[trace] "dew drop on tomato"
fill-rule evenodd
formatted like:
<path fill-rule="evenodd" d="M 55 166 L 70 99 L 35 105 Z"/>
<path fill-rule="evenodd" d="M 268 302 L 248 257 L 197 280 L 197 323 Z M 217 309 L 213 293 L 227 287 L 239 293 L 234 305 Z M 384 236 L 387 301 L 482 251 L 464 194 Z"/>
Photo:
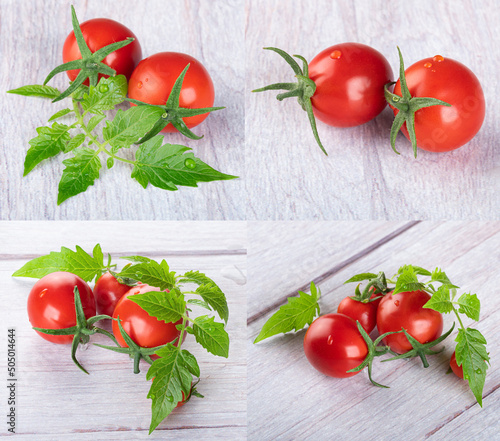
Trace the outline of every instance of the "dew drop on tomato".
<path fill-rule="evenodd" d="M 143 83 L 142 82 L 138 82 L 137 85 L 137 86 L 140 90 L 143 86 Z"/>
<path fill-rule="evenodd" d="M 342 54 L 343 53 L 339 50 L 335 50 L 330 54 L 330 58 L 335 59 L 337 59 L 341 58 Z"/>
<path fill-rule="evenodd" d="M 444 59 L 444 57 L 440 55 L 437 55 L 433 57 L 433 61 L 438 62 L 442 62 Z"/>
<path fill-rule="evenodd" d="M 333 339 L 332 335 L 329 335 L 327 339 L 327 343 L 328 345 L 332 345 L 333 343 Z"/>
<path fill-rule="evenodd" d="M 400 305 L 400 301 L 398 300 L 397 300 L 394 302 L 395 306 L 399 306 Z"/>
<path fill-rule="evenodd" d="M 432 66 L 432 63 L 428 62 L 424 64 L 424 67 L 429 68 L 433 67 Z"/>

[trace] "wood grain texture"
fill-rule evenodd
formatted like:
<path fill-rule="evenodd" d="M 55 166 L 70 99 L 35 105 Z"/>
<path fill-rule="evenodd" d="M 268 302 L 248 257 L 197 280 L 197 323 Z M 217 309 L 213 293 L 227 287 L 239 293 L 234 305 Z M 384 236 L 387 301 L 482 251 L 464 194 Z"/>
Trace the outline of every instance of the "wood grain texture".
<path fill-rule="evenodd" d="M 0 121 L 0 220 L 97 220 L 101 219 L 144 220 L 156 219 L 177 220 L 195 220 L 244 219 L 246 202 L 240 195 L 244 190 L 243 179 L 199 184 L 199 188 L 181 188 L 175 192 L 166 191 L 150 186 L 145 190 L 130 177 L 131 169 L 128 164 L 117 164 L 110 170 L 101 169 L 101 177 L 87 191 L 57 206 L 57 187 L 63 168 L 59 157 L 38 166 L 26 177 L 22 177 L 24 159 L 29 140 L 36 135 L 35 128 L 45 124 L 48 118 L 65 104 L 6 94 L 7 90 L 30 84 L 41 84 L 49 71 L 62 62 L 62 46 L 71 29 L 70 0 L 27 1 L 1 0 L 0 7 Z M 141 44 L 144 57 L 163 51 L 186 52 L 202 62 L 211 74 L 215 89 L 215 106 L 226 106 L 225 110 L 215 112 L 193 132 L 205 136 L 196 142 L 175 134 L 166 134 L 166 142 L 186 145 L 193 148 L 195 155 L 216 169 L 229 174 L 244 177 L 244 110 L 243 99 L 244 77 L 244 0 L 218 1 L 200 0 L 170 1 L 167 6 L 162 0 L 134 1 L 88 0 L 74 5 L 80 22 L 99 17 L 109 17 L 124 24 L 135 33 Z M 68 79 L 62 74 L 55 77 L 50 84 L 62 88 Z"/>
<path fill-rule="evenodd" d="M 500 173 L 498 101 L 496 95 L 500 65 L 500 41 L 496 26 L 500 19 L 500 10 L 490 1 L 463 0 L 452 2 L 416 1 L 394 2 L 389 5 L 383 1 L 355 1 L 247 0 L 246 49 L 245 136 L 248 204 L 247 218 L 280 220 L 447 219 L 485 220 L 498 219 L 500 205 L 498 187 Z M 389 143 L 389 133 L 393 117 L 390 109 L 386 108 L 377 118 L 359 127 L 339 129 L 318 122 L 318 132 L 330 156 L 326 158 L 315 143 L 306 115 L 292 98 L 278 103 L 273 92 L 251 93 L 252 89 L 276 82 L 293 81 L 293 71 L 279 55 L 261 48 L 268 46 L 282 48 L 289 53 L 302 55 L 309 61 L 322 50 L 334 44 L 353 41 L 370 45 L 385 55 L 396 74 L 399 68 L 396 45 L 402 49 L 406 67 L 428 56 L 438 54 L 458 60 L 473 70 L 483 86 L 486 98 L 486 118 L 480 133 L 465 146 L 452 152 L 439 154 L 419 150 L 418 159 L 414 161 L 409 141 L 401 134 L 396 138 L 400 156 L 394 154 Z"/>
<path fill-rule="evenodd" d="M 246 271 L 246 228 L 243 222 L 49 222 L 0 222 L 0 243 L 7 245 L 0 250 L 0 279 L 3 285 L 1 301 L 8 306 L 0 312 L 1 329 L 0 346 L 6 348 L 7 328 L 16 328 L 18 385 L 17 392 L 17 436 L 22 440 L 159 439 L 171 438 L 186 440 L 195 439 L 210 440 L 217 439 L 246 440 L 246 297 L 245 293 Z M 196 356 L 201 370 L 200 391 L 206 398 L 193 400 L 170 415 L 151 436 L 147 436 L 151 412 L 151 402 L 146 397 L 149 387 L 145 377 L 148 365 L 142 363 L 140 375 L 132 375 L 132 362 L 128 357 L 90 345 L 86 349 L 78 348 L 77 357 L 90 372 L 88 376 L 80 372 L 71 362 L 69 346 L 52 344 L 38 337 L 31 328 L 26 314 L 26 300 L 35 279 L 11 278 L 12 273 L 31 258 L 55 250 L 62 244 L 72 249 L 76 243 L 90 251 L 98 240 L 105 251 L 115 258 L 140 252 L 159 260 L 165 258 L 172 269 L 179 273 L 192 269 L 200 270 L 216 281 L 227 296 L 230 313 L 227 330 L 231 340 L 229 359 L 210 355 L 189 336 L 183 346 Z M 6 372 L 6 354 L 0 358 L 0 371 Z M 102 336 L 93 336 L 92 341 L 108 344 Z M 0 398 L 4 407 L 7 399 L 4 391 Z M 2 429 L 1 436 L 9 433 Z"/>
<path fill-rule="evenodd" d="M 295 223 L 280 223 L 279 232 L 273 223 L 249 223 L 248 239 L 251 246 L 248 257 L 249 285 L 248 332 L 248 440 L 321 440 L 338 439 L 386 441 L 396 440 L 493 439 L 498 435 L 498 411 L 500 407 L 500 373 L 496 348 L 500 344 L 498 317 L 500 302 L 496 294 L 500 279 L 498 271 L 500 260 L 500 222 L 419 222 L 402 229 L 396 224 L 386 224 L 385 229 L 375 222 L 372 229 L 380 234 L 380 246 L 372 247 L 367 240 L 364 253 L 355 239 L 370 226 L 362 222 L 312 222 L 297 231 Z M 460 292 L 476 292 L 481 300 L 481 320 L 473 325 L 487 337 L 491 360 L 484 390 L 483 408 L 480 409 L 468 387 L 453 375 L 445 375 L 454 346 L 456 331 L 446 340 L 444 352 L 429 358 L 430 366 L 426 371 L 417 360 L 382 363 L 378 360 L 374 363 L 374 380 L 391 387 L 383 390 L 369 384 L 366 371 L 350 379 L 337 379 L 324 376 L 312 368 L 303 354 L 304 331 L 275 337 L 253 346 L 253 341 L 271 313 L 259 314 L 272 300 L 291 294 L 286 275 L 278 271 L 273 271 L 273 267 L 288 267 L 291 274 L 295 271 L 296 289 L 308 285 L 312 279 L 318 280 L 322 295 L 320 302 L 322 314 L 336 311 L 339 302 L 353 291 L 354 285 L 343 285 L 344 281 L 356 273 L 384 271 L 391 275 L 405 262 L 432 269 L 440 266 L 461 288 Z M 275 248 L 273 265 L 271 258 L 263 259 L 268 247 L 268 238 L 277 236 L 282 246 Z M 308 271 L 307 257 L 318 255 L 317 271 Z M 310 237 L 308 248 L 292 246 L 304 236 Z M 446 314 L 444 326 L 448 330 L 454 318 Z M 325 279 L 325 260 L 329 261 L 332 270 Z M 383 240 L 392 228 L 394 232 L 390 240 Z M 278 287 L 281 281 L 285 287 L 282 291 Z M 330 249 L 330 256 L 324 251 Z"/>

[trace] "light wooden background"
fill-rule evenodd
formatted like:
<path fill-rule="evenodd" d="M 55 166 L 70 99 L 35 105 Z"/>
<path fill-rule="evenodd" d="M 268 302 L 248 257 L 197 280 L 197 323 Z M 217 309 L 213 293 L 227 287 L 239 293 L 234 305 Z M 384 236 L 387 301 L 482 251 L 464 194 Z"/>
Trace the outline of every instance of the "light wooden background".
<path fill-rule="evenodd" d="M 500 375 L 498 349 L 500 343 L 498 313 L 500 302 L 498 294 L 500 253 L 500 224 L 496 222 L 338 222 L 248 223 L 249 250 L 248 259 L 248 441 L 286 440 L 317 441 L 340 439 L 380 441 L 447 440 L 475 440 L 498 439 L 498 424 Z M 406 262 L 430 269 L 441 267 L 464 292 L 477 293 L 481 303 L 481 320 L 475 325 L 486 337 L 492 363 L 486 379 L 482 410 L 477 404 L 467 385 L 452 374 L 445 375 L 455 344 L 456 331 L 444 342 L 444 353 L 429 357 L 430 367 L 425 370 L 417 359 L 384 363 L 374 361 L 373 378 L 391 389 L 379 389 L 370 384 L 366 370 L 354 377 L 346 379 L 330 378 L 316 371 L 308 362 L 303 353 L 304 331 L 274 337 L 254 345 L 253 341 L 265 322 L 274 311 L 299 289 L 306 290 L 313 279 L 322 291 L 321 314 L 335 312 L 340 301 L 353 293 L 354 285 L 343 285 L 344 281 L 356 273 L 385 271 L 391 277 Z M 448 330 L 454 318 L 446 314 L 444 326 Z M 466 318 L 464 325 L 469 325 L 472 321 Z"/>
<path fill-rule="evenodd" d="M 0 278 L 2 289 L 1 338 L 0 372 L 6 376 L 7 328 L 16 327 L 17 357 L 17 439 L 42 441 L 55 440 L 124 440 L 133 439 L 156 440 L 169 438 L 183 440 L 246 440 L 246 299 L 245 292 L 246 270 L 246 228 L 243 222 L 178 223 L 146 222 L 2 222 L 0 226 Z M 77 357 L 91 374 L 86 375 L 72 364 L 69 345 L 59 345 L 43 340 L 31 329 L 26 312 L 26 300 L 36 279 L 12 278 L 12 273 L 30 259 L 65 246 L 72 248 L 77 244 L 89 252 L 98 241 L 106 253 L 111 253 L 114 261 L 123 256 L 134 254 L 146 255 L 157 260 L 166 259 L 172 269 L 180 273 L 196 268 L 214 279 L 227 296 L 230 313 L 227 329 L 230 336 L 229 359 L 208 354 L 190 335 L 183 346 L 197 357 L 201 371 L 200 393 L 205 394 L 205 399 L 194 399 L 170 415 L 151 436 L 147 436 L 151 415 L 151 400 L 145 398 L 150 387 L 145 378 L 148 365 L 143 362 L 140 374 L 134 376 L 132 360 L 125 356 L 90 345 L 86 351 L 78 350 Z M 0 395 L 0 407 L 7 416 L 6 377 Z M 8 435 L 5 417 L 0 436 Z M 91 341 L 105 343 L 107 339 L 94 336 Z"/>
<path fill-rule="evenodd" d="M 150 186 L 145 190 L 134 180 L 130 178 L 131 168 L 128 164 L 117 164 L 110 170 L 102 169 L 100 178 L 85 192 L 57 206 L 57 187 L 63 168 L 59 157 L 40 165 L 26 177 L 22 177 L 25 154 L 29 146 L 28 141 L 36 135 L 36 127 L 44 125 L 50 116 L 63 107 L 64 103 L 52 104 L 47 100 L 4 94 L 7 90 L 30 84 L 41 84 L 49 72 L 62 62 L 62 47 L 66 37 L 72 29 L 70 4 L 74 4 L 80 22 L 99 17 L 111 18 L 129 27 L 138 37 L 145 57 L 164 50 L 188 53 L 202 62 L 211 74 L 215 89 L 215 105 L 227 107 L 211 115 L 193 131 L 205 137 L 195 142 L 177 134 L 165 135 L 166 142 L 192 147 L 195 155 L 213 167 L 225 173 L 244 177 L 244 5 L 243 0 L 218 1 L 202 0 L 178 0 L 166 2 L 159 0 L 133 1 L 90 0 L 82 2 L 67 0 L 34 1 L 0 0 L 0 156 L 0 219 L 25 220 L 55 219 L 92 220 L 110 219 L 145 220 L 157 219 L 176 220 L 238 220 L 244 218 L 246 202 L 241 196 L 244 189 L 243 179 L 199 184 L 199 188 L 180 187 L 175 193 Z M 49 82 L 56 87 L 63 87 L 68 82 L 64 73 Z"/>
<path fill-rule="evenodd" d="M 499 205 L 498 188 L 500 174 L 499 137 L 499 106 L 497 98 L 500 49 L 500 40 L 497 25 L 500 20 L 500 10 L 495 2 L 466 0 L 450 2 L 429 0 L 388 2 L 383 0 L 369 1 L 355 1 L 247 0 L 246 40 L 245 135 L 248 203 L 247 219 L 295 220 L 446 219 L 490 220 L 498 218 Z M 411 145 L 401 133 L 397 138 L 397 147 L 401 155 L 394 154 L 388 142 L 393 113 L 388 108 L 374 120 L 360 127 L 339 129 L 318 122 L 318 131 L 330 157 L 325 157 L 315 142 L 305 113 L 293 98 L 278 103 L 273 92 L 251 93 L 252 89 L 276 82 L 293 80 L 293 71 L 279 55 L 261 49 L 267 46 L 279 47 L 292 54 L 301 54 L 309 61 L 322 50 L 334 44 L 349 41 L 370 45 L 385 55 L 396 75 L 399 64 L 396 46 L 400 46 L 407 66 L 424 58 L 438 54 L 458 60 L 473 70 L 482 84 L 486 98 L 486 118 L 480 133 L 467 145 L 450 153 L 437 154 L 419 150 L 417 161 L 412 158 Z"/>

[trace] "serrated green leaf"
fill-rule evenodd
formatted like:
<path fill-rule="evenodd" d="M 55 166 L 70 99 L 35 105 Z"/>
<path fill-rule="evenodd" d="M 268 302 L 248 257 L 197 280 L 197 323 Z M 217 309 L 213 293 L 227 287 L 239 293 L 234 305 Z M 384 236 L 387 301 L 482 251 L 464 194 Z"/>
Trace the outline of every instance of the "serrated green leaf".
<path fill-rule="evenodd" d="M 124 111 L 120 109 L 116 113 L 115 118 L 111 121 L 107 121 L 106 125 L 103 129 L 103 137 L 113 148 L 118 149 L 124 147 L 129 147 L 145 135 L 153 126 L 164 110 L 155 107 L 145 106 L 136 106 Z"/>
<path fill-rule="evenodd" d="M 68 108 L 66 108 L 57 112 L 48 119 L 49 123 L 50 122 L 61 117 L 73 112 L 73 111 Z"/>
<path fill-rule="evenodd" d="M 112 168 L 114 164 L 114 158 L 112 157 L 108 157 L 106 161 L 106 165 L 108 169 Z"/>
<path fill-rule="evenodd" d="M 179 281 L 179 283 L 195 283 L 199 285 L 195 292 L 202 297 L 202 298 L 212 309 L 216 311 L 220 318 L 227 323 L 229 315 L 229 309 L 227 304 L 227 300 L 225 295 L 218 285 L 210 278 L 204 274 L 197 271 L 189 271 L 183 275 Z"/>
<path fill-rule="evenodd" d="M 482 334 L 476 329 L 466 328 L 468 329 L 460 329 L 456 338 L 457 344 L 455 352 L 457 364 L 463 367 L 464 379 L 468 381 L 471 389 L 479 405 L 482 407 L 482 394 L 486 376 L 486 372 L 488 368 L 489 356 L 486 349 L 486 340 Z"/>
<path fill-rule="evenodd" d="M 157 291 L 129 296 L 129 300 L 137 304 L 151 316 L 156 317 L 158 320 L 166 322 L 175 322 L 181 319 L 186 309 L 186 303 L 183 296 L 179 291 L 174 289 L 169 292 L 155 292 Z"/>
<path fill-rule="evenodd" d="M 81 147 L 74 150 L 74 157 L 62 161 L 66 167 L 63 172 L 59 186 L 58 201 L 58 205 L 67 199 L 80 193 L 85 191 L 89 186 L 93 185 L 95 180 L 99 178 L 99 172 L 101 168 L 101 162 L 98 156 L 97 152 L 87 147 Z"/>
<path fill-rule="evenodd" d="M 227 358 L 229 349 L 229 337 L 224 328 L 224 324 L 220 323 L 214 321 L 214 317 L 201 316 L 194 319 L 192 327 L 196 341 L 204 347 L 209 352 L 215 355 Z"/>
<path fill-rule="evenodd" d="M 124 99 L 127 93 L 128 84 L 125 76 L 119 74 L 118 76 L 106 78 L 101 78 L 97 86 L 90 86 L 87 94 L 84 94 L 81 103 L 82 107 L 86 113 L 90 113 L 94 114 L 103 115 L 103 111 L 108 110 L 112 110 L 117 105 L 124 101 Z"/>
<path fill-rule="evenodd" d="M 398 270 L 398 276 L 395 287 L 393 291 L 393 295 L 403 292 L 422 290 L 425 288 L 425 284 L 419 282 L 417 276 L 417 272 L 412 265 L 405 265 Z"/>
<path fill-rule="evenodd" d="M 65 150 L 65 153 L 69 152 L 77 148 L 83 144 L 86 138 L 85 134 L 81 133 L 76 135 L 68 142 L 68 143 Z"/>
<path fill-rule="evenodd" d="M 320 308 L 318 303 L 319 289 L 317 294 L 312 292 L 311 296 L 299 290 L 299 297 L 289 297 L 286 304 L 282 305 L 266 322 L 254 342 L 255 343 L 275 335 L 292 331 L 297 331 L 304 328 L 306 324 L 310 325 L 314 319 L 314 317 L 320 313 Z"/>
<path fill-rule="evenodd" d="M 7 93 L 18 94 L 18 95 L 27 96 L 46 98 L 54 99 L 60 95 L 60 91 L 54 87 L 41 85 L 27 85 L 22 87 L 7 91 Z"/>
<path fill-rule="evenodd" d="M 69 128 L 68 126 L 56 122 L 50 127 L 40 127 L 36 129 L 38 134 L 39 135 L 29 141 L 30 146 L 31 146 L 27 152 L 24 164 L 24 176 L 31 172 L 35 166 L 39 164 L 42 161 L 65 151 L 67 145 L 71 138 L 68 132 Z"/>
<path fill-rule="evenodd" d="M 132 262 L 141 263 L 154 262 L 154 260 L 147 257 L 141 256 L 124 256 L 120 258 L 123 259 L 128 260 Z"/>
<path fill-rule="evenodd" d="M 13 274 L 13 277 L 22 277 L 41 278 L 48 274 L 59 271 L 70 272 L 77 275 L 87 282 L 92 281 L 95 277 L 100 276 L 103 265 L 102 252 L 99 254 L 100 246 L 96 245 L 94 249 L 94 255 L 92 256 L 85 252 L 80 246 L 76 246 L 76 252 L 66 247 L 62 247 L 60 252 L 51 252 L 47 255 L 41 256 L 31 260 Z"/>
<path fill-rule="evenodd" d="M 179 145 L 166 144 L 162 145 L 163 140 L 163 136 L 158 135 L 140 145 L 136 153 L 136 161 L 131 176 L 137 180 L 145 189 L 148 184 L 167 190 L 173 191 L 177 190 L 177 185 L 196 187 L 198 182 L 208 182 L 218 180 L 227 180 L 237 178 L 234 176 L 224 174 L 212 168 L 197 158 L 191 153 L 186 153 L 190 148 Z"/>
<path fill-rule="evenodd" d="M 355 282 L 360 282 L 365 280 L 369 280 L 373 279 L 377 277 L 377 274 L 371 273 L 362 273 L 352 277 L 343 283 L 345 284 Z"/>
<path fill-rule="evenodd" d="M 437 267 L 432 273 L 430 282 L 436 282 L 455 288 L 459 288 L 459 287 L 452 284 L 445 272 L 441 270 Z"/>
<path fill-rule="evenodd" d="M 105 115 L 94 115 L 89 121 L 87 124 L 87 128 L 89 132 L 93 131 L 96 126 L 105 118 Z"/>
<path fill-rule="evenodd" d="M 476 294 L 464 293 L 456 302 L 460 305 L 458 312 L 466 314 L 470 318 L 476 321 L 480 320 L 479 319 L 480 313 L 480 302 Z"/>
<path fill-rule="evenodd" d="M 168 289 L 170 290 L 175 286 L 176 282 L 175 272 L 169 270 L 169 266 L 165 260 L 160 263 L 153 260 L 151 260 L 129 266 L 123 269 L 119 274 L 120 277 L 126 277 L 134 279 L 153 286 L 158 287 L 162 290 Z"/>
<path fill-rule="evenodd" d="M 196 305 L 203 308 L 204 308 L 208 310 L 212 310 L 212 309 L 208 303 L 202 300 L 198 299 L 190 299 L 185 303 L 190 304 Z"/>
<path fill-rule="evenodd" d="M 101 246 L 98 242 L 94 247 L 92 254 L 95 261 L 102 267 L 104 267 L 104 257 Z"/>
<path fill-rule="evenodd" d="M 170 413 L 174 409 L 178 402 L 182 401 L 182 392 L 188 397 L 191 386 L 193 375 L 199 377 L 200 373 L 198 365 L 194 356 L 185 350 L 181 350 L 173 345 L 169 344 L 155 353 L 162 358 L 155 360 L 149 369 L 146 378 L 151 381 L 154 378 L 149 391 L 147 397 L 152 400 L 152 414 L 149 434 L 151 434 L 155 429 Z"/>
<path fill-rule="evenodd" d="M 443 313 L 449 313 L 453 311 L 453 306 L 450 295 L 450 290 L 446 285 L 442 285 L 432 296 L 430 300 L 422 307 L 432 309 L 438 312 Z"/>

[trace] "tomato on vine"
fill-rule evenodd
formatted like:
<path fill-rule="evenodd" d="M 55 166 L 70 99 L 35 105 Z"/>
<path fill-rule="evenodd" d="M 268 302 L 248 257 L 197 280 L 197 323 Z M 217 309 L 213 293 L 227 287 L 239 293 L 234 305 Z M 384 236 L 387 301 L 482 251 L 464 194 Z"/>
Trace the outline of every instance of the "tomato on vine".
<path fill-rule="evenodd" d="M 95 299 L 92 290 L 84 280 L 78 276 L 72 273 L 60 271 L 51 273 L 43 277 L 35 283 L 29 294 L 27 307 L 29 320 L 32 326 L 37 328 L 54 329 L 60 329 L 69 328 L 75 326 L 77 322 L 75 309 L 74 292 L 75 287 L 77 287 L 86 319 L 96 316 L 96 310 Z M 65 344 L 73 342 L 73 335 L 52 335 L 36 331 L 43 338 L 54 343 Z"/>
<path fill-rule="evenodd" d="M 106 272 L 96 282 L 93 290 L 96 301 L 96 306 L 98 314 L 112 315 L 118 302 L 131 288 L 131 286 L 119 282 L 110 272 Z"/>
<path fill-rule="evenodd" d="M 382 297 L 380 293 L 373 292 L 369 300 L 361 301 L 354 299 L 349 296 L 343 299 L 340 303 L 336 312 L 346 315 L 356 321 L 359 321 L 364 330 L 369 333 L 374 329 L 376 325 L 377 309 Z"/>

